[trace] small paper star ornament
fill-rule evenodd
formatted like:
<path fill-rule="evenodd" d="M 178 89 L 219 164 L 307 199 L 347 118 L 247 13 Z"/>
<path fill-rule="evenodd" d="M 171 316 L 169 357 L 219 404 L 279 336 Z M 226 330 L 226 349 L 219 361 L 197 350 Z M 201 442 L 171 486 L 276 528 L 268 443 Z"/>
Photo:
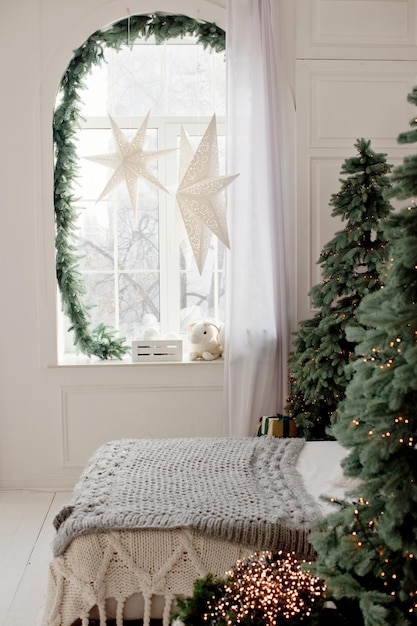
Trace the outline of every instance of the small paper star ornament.
<path fill-rule="evenodd" d="M 169 193 L 162 183 L 147 169 L 148 162 L 159 158 L 175 151 L 175 149 L 171 149 L 155 151 L 145 151 L 143 147 L 149 119 L 149 111 L 132 141 L 126 137 L 117 124 L 109 114 L 109 117 L 116 145 L 118 150 L 115 153 L 85 157 L 89 160 L 113 169 L 114 173 L 98 198 L 97 203 L 101 200 L 122 182 L 126 182 L 131 204 L 134 214 L 136 214 L 137 204 L 137 184 L 139 178 L 143 179 L 163 190 Z"/>

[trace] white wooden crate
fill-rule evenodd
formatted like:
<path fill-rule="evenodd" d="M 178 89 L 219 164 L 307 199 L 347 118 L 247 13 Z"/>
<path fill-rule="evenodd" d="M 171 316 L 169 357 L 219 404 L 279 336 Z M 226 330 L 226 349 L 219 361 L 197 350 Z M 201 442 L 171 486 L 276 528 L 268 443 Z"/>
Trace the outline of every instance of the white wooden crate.
<path fill-rule="evenodd" d="M 136 362 L 176 361 L 182 361 L 182 340 L 176 340 L 168 339 L 166 340 L 138 340 L 132 341 L 132 361 Z"/>

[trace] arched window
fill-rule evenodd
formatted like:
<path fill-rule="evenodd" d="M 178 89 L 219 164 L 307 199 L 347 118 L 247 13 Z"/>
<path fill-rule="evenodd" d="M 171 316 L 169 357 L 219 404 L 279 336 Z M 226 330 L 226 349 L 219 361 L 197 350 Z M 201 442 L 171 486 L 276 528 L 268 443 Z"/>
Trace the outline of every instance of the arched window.
<path fill-rule="evenodd" d="M 224 320 L 225 246 L 213 236 L 204 266 L 199 270 L 176 204 L 174 190 L 178 183 L 180 154 L 179 148 L 182 129 L 186 131 L 194 151 L 199 144 L 212 117 L 216 115 L 220 172 L 225 170 L 224 116 L 226 87 L 223 31 L 215 25 L 180 16 L 156 15 L 132 16 L 94 34 L 75 54 L 62 81 L 54 117 L 56 244 L 56 267 L 62 307 L 68 322 L 61 324 L 61 352 L 73 349 L 102 358 L 120 357 L 129 349 L 131 340 L 140 339 L 146 327 L 155 326 L 163 336 L 168 333 L 185 334 L 189 323 L 204 316 Z M 145 175 L 138 177 L 135 185 L 126 172 L 115 181 L 115 163 L 102 167 L 117 150 L 117 139 L 128 144 L 138 135 L 139 128 L 143 151 L 149 156 L 144 165 Z"/>

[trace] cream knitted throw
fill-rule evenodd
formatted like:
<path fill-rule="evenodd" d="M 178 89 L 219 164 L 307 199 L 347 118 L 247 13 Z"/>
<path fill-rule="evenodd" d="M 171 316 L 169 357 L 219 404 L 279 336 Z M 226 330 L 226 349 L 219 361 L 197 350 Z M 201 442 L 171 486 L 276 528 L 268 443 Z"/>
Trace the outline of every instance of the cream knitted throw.
<path fill-rule="evenodd" d="M 284 549 L 305 553 L 308 542 L 306 538 L 310 525 L 320 518 L 318 506 L 304 488 L 301 477 L 295 468 L 297 457 L 304 443 L 302 439 L 283 439 L 268 437 L 254 438 L 131 439 L 114 441 L 104 445 L 93 455 L 75 488 L 70 506 L 64 508 L 54 521 L 57 531 L 53 546 L 54 556 L 61 554 L 75 537 L 89 533 L 115 530 L 187 528 L 196 532 L 240 544 L 273 550 Z"/>
<path fill-rule="evenodd" d="M 249 556 L 257 548 L 241 546 L 219 539 L 209 538 L 184 528 L 169 530 L 162 529 L 113 531 L 82 535 L 74 539 L 64 553 L 54 559 L 50 564 L 47 593 L 42 626 L 90 626 L 90 619 L 99 620 L 100 626 L 108 626 L 108 620 L 116 619 L 116 626 L 125 626 L 132 620 L 143 620 L 143 626 L 151 626 L 151 618 L 163 619 L 163 626 L 171 626 L 170 616 L 177 596 L 190 597 L 193 593 L 194 582 L 210 573 L 215 577 L 223 578 L 238 560 Z"/>

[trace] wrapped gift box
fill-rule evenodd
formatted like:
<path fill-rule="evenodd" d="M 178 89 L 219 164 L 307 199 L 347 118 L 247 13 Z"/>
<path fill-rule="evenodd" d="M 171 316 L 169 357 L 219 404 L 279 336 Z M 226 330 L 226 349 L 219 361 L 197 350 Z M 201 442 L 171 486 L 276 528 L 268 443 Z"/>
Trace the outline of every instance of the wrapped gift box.
<path fill-rule="evenodd" d="M 295 422 L 287 416 L 277 414 L 274 416 L 261 416 L 257 432 L 257 436 L 261 436 L 265 435 L 277 437 L 297 437 L 297 428 Z"/>

